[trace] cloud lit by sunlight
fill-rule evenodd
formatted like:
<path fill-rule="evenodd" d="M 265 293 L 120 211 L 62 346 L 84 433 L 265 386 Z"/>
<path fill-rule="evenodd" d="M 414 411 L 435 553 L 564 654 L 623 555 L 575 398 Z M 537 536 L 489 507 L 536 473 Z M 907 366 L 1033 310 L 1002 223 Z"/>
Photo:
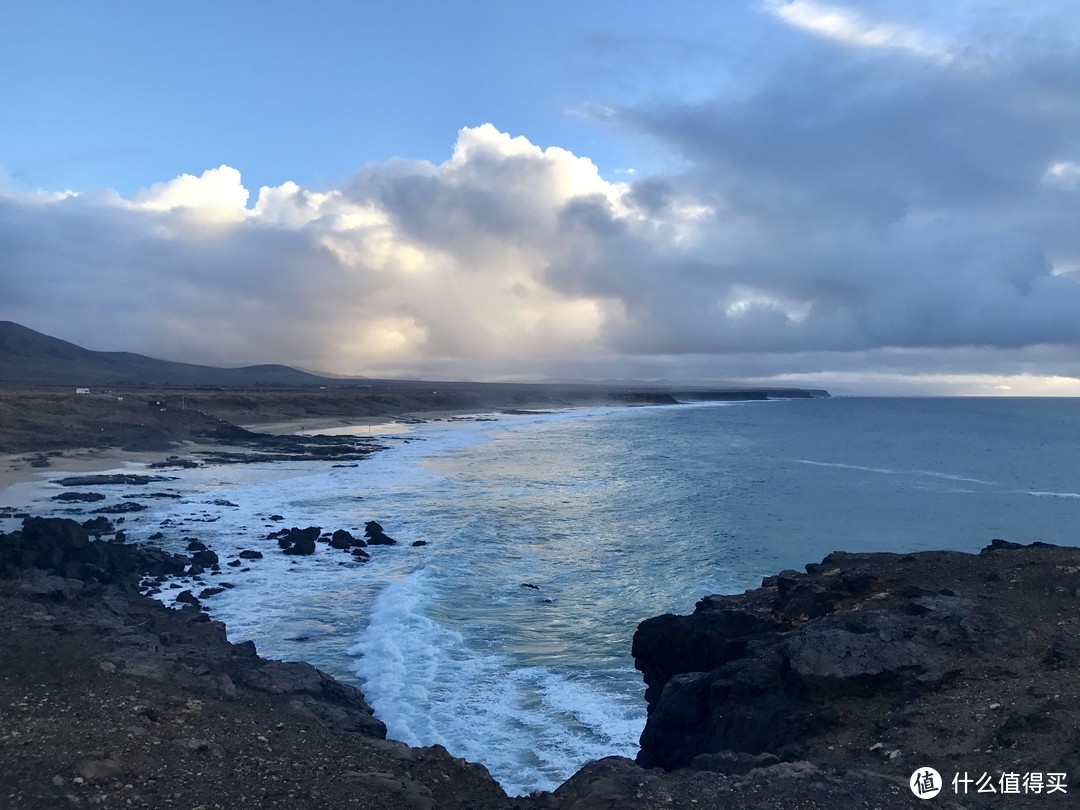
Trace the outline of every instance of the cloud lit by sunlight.
<path fill-rule="evenodd" d="M 764 5 L 766 10 L 788 24 L 811 33 L 856 47 L 892 49 L 943 63 L 953 62 L 954 56 L 949 48 L 926 33 L 897 23 L 871 21 L 854 11 L 809 0 L 765 0 Z"/>

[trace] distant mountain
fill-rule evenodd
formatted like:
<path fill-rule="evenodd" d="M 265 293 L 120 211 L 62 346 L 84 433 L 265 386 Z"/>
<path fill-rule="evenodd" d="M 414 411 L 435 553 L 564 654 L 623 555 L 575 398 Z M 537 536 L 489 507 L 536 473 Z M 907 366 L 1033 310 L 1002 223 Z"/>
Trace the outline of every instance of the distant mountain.
<path fill-rule="evenodd" d="M 0 382 L 83 386 L 117 384 L 222 385 L 220 386 L 308 385 L 332 382 L 325 378 L 282 365 L 259 365 L 236 368 L 221 368 L 160 360 L 128 352 L 98 352 L 40 333 L 10 321 L 0 321 Z"/>

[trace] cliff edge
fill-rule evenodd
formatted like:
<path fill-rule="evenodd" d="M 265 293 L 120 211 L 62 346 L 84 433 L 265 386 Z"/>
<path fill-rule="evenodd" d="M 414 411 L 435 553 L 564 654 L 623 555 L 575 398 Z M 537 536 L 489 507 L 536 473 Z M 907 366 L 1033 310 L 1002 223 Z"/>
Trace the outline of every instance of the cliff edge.
<path fill-rule="evenodd" d="M 1002 774 L 1080 773 L 1080 712 L 1074 703 L 1080 670 L 1080 549 L 1037 543 L 1025 546 L 996 540 L 977 555 L 940 551 L 905 554 L 831 554 L 819 563 L 764 579 L 761 588 L 739 595 L 704 597 L 690 616 L 664 615 L 642 622 L 633 640 L 633 656 L 647 684 L 648 719 L 637 760 L 640 766 L 742 773 L 780 761 L 808 760 L 820 766 L 871 770 L 906 779 L 917 767 L 932 766 L 949 782 L 955 774 L 990 775 L 1000 792 Z M 1046 793 L 1031 798 L 1053 801 Z"/>
<path fill-rule="evenodd" d="M 641 623 L 633 650 L 648 685 L 649 717 L 638 762 L 614 757 L 587 764 L 554 792 L 509 798 L 483 767 L 452 756 L 442 747 L 413 748 L 390 740 L 360 692 L 307 664 L 269 661 L 257 656 L 253 643 L 230 644 L 223 626 L 193 605 L 174 611 L 139 593 L 140 578 L 183 571 L 187 558 L 117 539 L 94 542 L 74 520 L 25 518 L 21 530 L 0 537 L 0 807 L 207 808 L 511 808 L 589 810 L 604 808 L 769 808 L 926 807 L 907 785 L 914 767 L 933 766 L 943 774 L 1037 772 L 1048 778 L 1041 795 L 937 796 L 938 807 L 972 806 L 1000 797 L 1008 807 L 1065 807 L 1075 794 L 1050 795 L 1049 776 L 1059 771 L 1071 780 L 1080 757 L 1075 688 L 1079 667 L 1080 549 L 995 543 L 982 554 L 831 555 L 806 573 L 784 572 L 744 595 L 703 599 L 692 616 L 663 616 Z"/>

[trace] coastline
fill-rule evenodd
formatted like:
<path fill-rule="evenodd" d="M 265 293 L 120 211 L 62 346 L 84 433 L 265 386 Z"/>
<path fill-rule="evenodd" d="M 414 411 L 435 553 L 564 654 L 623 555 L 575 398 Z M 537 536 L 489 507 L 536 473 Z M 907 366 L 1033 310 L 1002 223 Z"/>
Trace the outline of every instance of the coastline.
<path fill-rule="evenodd" d="M 226 523 L 240 521 L 239 531 L 234 527 L 224 529 L 233 535 L 219 543 L 216 539 L 224 524 L 216 524 L 212 529 L 199 523 L 205 516 L 192 518 L 196 521 L 181 529 L 179 520 L 173 529 L 162 529 L 169 538 L 159 541 L 172 551 L 183 551 L 184 543 L 177 544 L 177 540 L 183 533 L 185 542 L 192 535 L 206 540 L 210 547 L 221 556 L 221 568 L 222 578 L 236 584 L 237 590 L 214 598 L 206 602 L 206 606 L 211 609 L 216 618 L 220 618 L 227 622 L 231 632 L 240 632 L 239 636 L 231 636 L 235 641 L 251 637 L 250 621 L 246 615 L 238 622 L 235 596 L 241 599 L 241 612 L 244 598 L 248 601 L 263 590 L 264 583 L 257 580 L 248 581 L 246 577 L 268 577 L 271 571 L 278 571 L 273 576 L 280 576 L 282 583 L 288 585 L 283 593 L 278 592 L 277 601 L 285 597 L 287 603 L 307 604 L 309 600 L 302 595 L 293 593 L 291 589 L 294 585 L 302 587 L 309 577 L 288 577 L 289 569 L 279 570 L 272 567 L 270 559 L 253 567 L 256 571 L 251 574 L 241 573 L 239 569 L 225 568 L 225 562 L 236 556 L 237 550 L 230 551 L 232 536 L 245 535 L 244 548 L 259 549 L 276 560 L 277 548 L 270 553 L 258 543 L 264 533 L 297 523 L 302 527 L 309 522 L 317 522 L 324 526 L 323 517 L 307 516 L 295 509 L 288 509 L 280 505 L 275 510 L 284 513 L 288 522 L 281 524 L 265 523 L 265 517 L 270 511 L 255 509 L 262 514 L 262 519 L 251 513 L 251 499 L 235 498 L 246 507 L 242 510 L 224 509 L 214 509 L 215 513 L 221 513 Z M 414 442 L 412 448 L 406 451 L 409 457 L 415 459 L 417 453 L 424 456 L 444 445 L 444 435 L 449 441 L 451 446 L 458 446 L 462 440 L 471 444 L 475 437 L 511 428 L 515 425 L 564 420 L 596 413 L 648 410 L 649 407 L 604 406 L 597 408 L 575 408 L 558 411 L 535 411 L 505 415 L 495 420 L 492 415 L 475 413 L 438 415 L 423 420 L 424 424 L 409 426 L 415 431 L 408 440 L 390 443 L 402 449 L 407 442 Z M 193 481 L 205 481 L 208 474 L 216 483 L 222 475 L 221 480 L 248 480 L 257 480 L 267 472 L 252 467 L 249 473 L 244 465 L 217 465 L 212 461 L 206 464 L 202 471 L 142 469 L 116 465 L 117 461 L 160 462 L 166 454 L 151 454 L 147 457 L 137 457 L 124 453 L 116 454 L 94 451 L 86 462 L 88 466 L 129 473 L 144 473 L 180 476 L 181 480 L 150 487 L 129 488 L 125 491 L 106 487 L 100 490 L 111 498 L 102 504 L 110 504 L 120 491 L 133 494 L 124 496 L 123 500 L 140 500 L 153 510 L 159 505 L 165 507 L 174 501 L 154 501 L 154 494 L 169 492 L 180 493 L 192 514 L 207 509 L 199 504 L 210 503 L 211 494 L 199 496 L 198 492 L 183 484 L 183 480 L 191 476 Z M 348 627 L 338 626 L 336 636 L 324 638 L 318 635 L 311 641 L 299 644 L 288 639 L 294 636 L 305 635 L 310 631 L 303 627 L 295 627 L 286 632 L 272 634 L 287 637 L 283 640 L 275 638 L 269 649 L 274 657 L 295 658 L 303 660 L 327 661 L 326 655 L 320 657 L 317 651 L 322 642 L 332 643 L 356 633 L 365 625 L 367 614 L 362 610 Z M 378 463 L 370 467 L 371 459 L 359 465 L 360 469 L 335 471 L 330 464 L 279 464 L 273 461 L 265 469 L 280 469 L 280 474 L 288 478 L 297 475 L 305 478 L 309 475 L 319 476 L 328 474 L 338 476 L 356 476 L 357 485 L 363 486 L 362 481 L 372 476 L 384 476 L 387 462 L 392 468 L 399 465 L 390 458 L 396 452 L 392 450 L 384 458 L 379 454 Z M 32 504 L 28 511 L 37 513 L 39 509 L 48 509 L 55 515 L 71 514 L 79 505 L 75 504 L 61 505 L 52 503 L 52 495 L 63 494 L 66 490 L 49 485 L 47 491 L 38 493 L 39 504 L 35 508 Z M 158 521 L 138 523 L 147 515 L 152 515 L 153 511 L 142 514 L 127 515 L 127 521 L 123 526 L 125 533 L 142 544 L 156 529 L 152 528 Z M 376 574 L 379 565 L 365 566 L 363 578 L 365 588 L 376 588 L 381 581 Z M 344 669 L 348 664 L 348 658 L 343 657 L 343 663 L 333 665 L 332 673 L 348 682 L 356 682 L 356 675 Z M 205 582 L 181 585 L 186 589 L 190 589 L 197 595 L 215 582 L 207 577 Z M 356 576 L 347 574 L 347 569 L 341 569 L 346 575 L 337 585 L 326 585 L 330 589 L 346 589 Z M 394 556 L 387 556 L 382 551 L 372 551 L 372 558 L 375 563 L 394 560 Z M 81 508 L 79 520 L 91 518 L 98 503 L 92 506 Z M 356 524 L 340 523 L 331 523 L 328 529 L 349 528 L 356 534 Z M 387 525 L 388 531 L 402 539 L 397 520 Z M 325 567 L 319 569 L 319 583 L 328 575 L 333 577 L 337 574 L 332 568 L 328 571 Z M 316 625 L 325 620 L 314 614 L 309 623 Z M 410 552 L 418 564 L 425 552 Z M 404 544 L 408 544 L 415 538 L 405 531 Z M 9 512 L 9 520 L 5 522 L 9 529 L 17 528 L 15 522 L 11 521 Z M 44 472 L 48 474 L 49 470 L 28 470 L 31 476 Z M 175 595 L 177 591 L 167 591 L 161 596 L 169 603 L 168 593 Z M 170 454 L 185 458 L 187 454 L 177 450 Z M 94 489 L 91 485 L 74 487 L 79 490 Z M 403 560 L 408 559 L 399 552 L 396 559 Z M 380 515 L 367 513 L 367 517 L 377 517 L 384 520 Z M 295 471 L 304 468 L 310 469 L 311 473 Z M 328 558 L 327 565 L 337 565 L 334 561 Z M 293 422 L 288 427 L 300 426 L 298 422 Z M 422 436 L 425 431 L 429 432 L 427 439 Z M 304 570 L 316 571 L 308 565 Z M 19 504 L 22 510 L 28 508 L 23 504 Z M 118 520 L 115 528 L 121 528 Z M 222 447 L 212 448 L 219 452 Z M 357 466 L 356 464 L 336 466 Z M 619 747 L 620 752 L 627 749 Z"/>
<path fill-rule="evenodd" d="M 746 752 L 746 748 L 754 748 L 736 737 L 723 738 L 734 748 L 731 757 L 709 755 L 695 764 L 670 772 L 642 769 L 628 759 L 607 759 L 587 765 L 554 793 L 514 799 L 488 792 L 490 779 L 481 779 L 480 771 L 470 771 L 468 792 L 477 791 L 463 805 L 454 805 L 454 788 L 444 784 L 460 779 L 450 772 L 445 781 L 441 768 L 450 767 L 444 762 L 437 764 L 428 755 L 405 753 L 422 750 L 394 746 L 395 755 L 391 760 L 400 757 L 399 763 L 380 759 L 365 744 L 338 740 L 333 746 L 344 746 L 365 752 L 366 761 L 342 760 L 340 766 L 350 773 L 345 786 L 334 786 L 336 806 L 326 796 L 307 799 L 311 807 L 352 806 L 382 807 L 398 804 L 404 807 L 652 807 L 665 806 L 688 807 L 692 797 L 696 807 L 770 807 L 762 804 L 762 797 L 774 802 L 776 807 L 847 807 L 854 801 L 873 797 L 880 807 L 907 807 L 915 799 L 904 784 L 902 769 L 908 768 L 913 760 L 909 758 L 934 749 L 925 740 L 947 741 L 950 744 L 935 753 L 931 765 L 937 765 L 942 756 L 947 763 L 953 761 L 950 757 L 965 756 L 964 762 L 971 767 L 999 764 L 1021 748 L 1028 750 L 1028 739 L 1033 732 L 1037 741 L 1049 742 L 1040 748 L 1031 747 L 1030 751 L 1057 751 L 1053 756 L 1061 756 L 1061 750 L 1049 746 L 1062 739 L 1062 733 L 1071 734 L 1077 721 L 1068 708 L 1053 708 L 1060 716 L 1065 710 L 1064 724 L 1056 721 L 1049 726 L 1042 725 L 1039 705 L 1023 703 L 1023 695 L 1001 701 L 1002 694 L 1024 684 L 1014 678 L 1021 678 L 1030 668 L 1007 672 L 995 656 L 983 656 L 994 663 L 988 676 L 977 677 L 978 691 L 948 691 L 951 680 L 931 677 L 931 688 L 945 690 L 933 693 L 930 700 L 912 701 L 912 694 L 904 693 L 905 713 L 898 715 L 896 733 L 873 738 L 866 737 L 866 728 L 852 737 L 853 731 L 830 739 L 827 734 L 814 737 L 804 747 L 774 745 L 778 752 Z M 771 601 L 781 592 L 797 596 L 795 612 L 780 623 L 811 627 L 820 602 L 821 588 L 831 589 L 834 581 L 841 581 L 849 591 L 840 600 L 845 608 L 855 608 L 843 621 L 860 621 L 869 608 L 887 607 L 889 616 L 928 616 L 927 608 L 930 606 L 929 615 L 932 616 L 939 603 L 949 605 L 954 597 L 985 599 L 987 596 L 944 593 L 956 589 L 955 583 L 947 583 L 947 589 L 939 588 L 938 583 L 927 593 L 930 583 L 925 574 L 901 581 L 904 558 L 895 555 L 872 555 L 883 561 L 875 576 L 889 584 L 887 590 L 898 598 L 906 589 L 911 591 L 915 603 L 896 605 L 879 595 L 886 592 L 866 585 L 856 562 L 840 562 L 838 574 L 828 558 L 822 564 L 809 564 L 806 569 L 819 577 L 799 579 L 802 576 L 786 570 L 766 583 L 764 600 L 756 609 L 739 602 L 738 597 L 707 597 L 701 601 L 711 607 L 706 613 L 711 616 L 714 612 L 725 615 L 734 612 L 759 618 L 772 610 Z M 256 739 L 254 751 L 247 748 L 247 740 L 235 740 L 226 746 L 220 740 L 231 740 L 223 726 L 204 723 L 202 716 L 194 717 L 184 707 L 168 703 L 163 686 L 159 699 L 158 715 L 182 719 L 191 731 L 205 732 L 204 737 L 179 737 L 171 742 L 179 749 L 179 754 L 168 748 L 168 770 L 180 763 L 182 771 L 197 768 L 204 774 L 208 773 L 204 787 L 212 787 L 226 779 L 239 760 L 246 763 L 242 769 L 248 786 L 257 785 L 253 757 L 275 762 L 270 767 L 284 773 L 287 768 L 303 761 L 302 769 L 315 771 L 320 767 L 307 757 L 296 752 L 294 746 L 314 740 L 325 728 L 321 723 L 308 724 L 293 717 L 283 717 L 284 725 L 296 732 L 280 756 L 268 759 L 260 750 L 258 737 L 266 737 L 270 747 L 281 747 L 276 741 L 283 738 L 281 731 L 251 725 L 252 720 L 237 717 L 238 725 L 251 729 Z M 119 807 L 127 783 L 138 785 L 143 776 L 138 769 L 147 766 L 130 766 L 113 757 L 110 746 L 112 727 L 123 729 L 123 692 L 130 692 L 132 687 L 125 684 L 138 683 L 137 667 L 122 666 L 107 656 L 100 663 L 113 664 L 117 669 L 100 675 L 91 669 L 92 688 L 99 695 L 99 689 L 118 689 L 110 693 L 117 701 L 106 725 L 98 730 L 105 742 L 95 742 L 92 747 L 84 746 L 71 756 L 75 769 L 53 774 L 65 781 L 65 785 L 73 794 L 92 799 L 104 795 L 103 805 Z M 986 579 L 997 603 L 1008 605 L 1008 592 L 1025 589 L 1015 589 L 1011 584 L 994 585 L 993 582 L 1009 583 L 1020 573 L 1055 590 L 1049 597 L 1050 612 L 1058 611 L 1058 626 L 1076 622 L 1075 605 L 1069 600 L 1069 593 L 1080 592 L 1080 583 L 1076 582 L 1075 553 L 1066 559 L 1063 555 L 1049 565 L 1040 562 L 1039 566 L 1020 566 L 1015 573 L 1007 566 L 997 562 L 983 567 L 983 558 L 969 555 L 949 555 L 947 566 L 935 559 L 933 568 L 956 572 L 971 569 L 971 579 Z M 89 641 L 77 634 L 72 638 L 71 627 L 79 623 L 66 613 L 57 617 L 56 588 L 62 590 L 76 587 L 54 583 L 48 586 L 54 590 L 34 596 L 18 596 L 30 602 L 4 604 L 16 606 L 7 614 L 16 618 L 10 625 L 24 627 L 27 635 L 40 635 L 42 630 L 52 626 L 65 627 L 66 630 L 57 631 L 55 654 L 74 654 L 89 649 Z M 1051 661 L 1040 685 L 1040 692 L 1054 693 L 1054 678 L 1066 678 L 1056 687 L 1057 694 L 1067 690 L 1069 671 L 1077 665 L 1075 650 L 1069 646 L 1069 639 L 1053 636 L 1042 629 L 1037 641 L 1040 646 L 1029 654 L 1033 666 L 1042 661 Z M 698 639 L 713 636 L 720 638 L 720 646 L 727 645 L 730 637 L 735 645 L 740 644 L 739 631 L 718 626 L 706 616 L 703 621 L 705 636 L 693 631 L 688 642 L 679 639 L 678 645 L 689 650 L 701 646 Z M 17 739 L 10 737 L 11 726 L 4 728 L 3 715 L 0 714 L 0 772 L 23 774 L 17 767 Z M 221 711 L 220 687 L 215 669 L 197 676 L 209 691 L 186 691 L 189 699 Z M 309 797 L 320 793 L 319 780 L 309 781 L 305 777 L 289 778 L 288 789 L 295 795 L 274 794 L 275 800 L 265 802 L 265 806 L 274 806 L 274 801 L 280 801 L 283 807 L 290 798 L 295 802 L 296 796 Z M 119 772 L 111 772 L 106 765 L 104 777 L 82 778 L 88 787 L 76 787 L 70 773 L 93 772 L 97 765 L 85 765 L 86 761 L 99 761 L 95 756 L 81 756 L 87 752 L 109 754 L 104 759 L 123 766 Z M 841 716 L 860 716 L 858 711 L 849 712 L 850 702 L 840 700 L 846 691 L 861 691 L 841 687 L 837 695 L 826 686 L 824 706 L 811 708 L 811 712 L 828 717 L 831 706 L 841 706 Z M 934 718 L 940 716 L 943 705 L 958 713 L 953 719 L 967 735 L 947 734 Z M 72 611 L 89 610 L 105 601 L 111 605 L 109 612 L 117 613 L 117 595 L 95 594 L 93 602 L 84 604 L 71 600 Z M 1010 802 L 1010 807 L 1061 807 L 1043 797 L 1036 800 L 1023 797 Z M 242 690 L 239 701 L 253 706 L 256 713 L 266 714 L 270 709 L 264 698 L 249 695 Z M 191 787 L 184 773 L 174 771 L 167 779 L 185 784 L 178 792 L 189 797 L 203 787 Z M 48 725 L 52 720 L 46 714 L 33 714 L 21 707 L 9 716 L 37 718 L 40 724 Z M 14 581 L 15 591 L 31 590 L 39 587 L 33 583 L 34 578 L 20 575 Z M 1004 760 L 986 756 L 987 739 L 977 738 L 975 733 L 990 734 L 989 745 L 1000 747 Z M 786 716 L 812 706 L 801 693 L 794 694 L 794 710 L 785 710 Z M 863 717 L 878 718 L 889 716 L 887 708 L 881 708 L 881 694 L 874 692 L 879 703 L 873 712 L 863 713 Z M 710 677 L 724 679 L 727 673 L 717 674 L 704 665 L 691 667 L 691 672 L 710 672 Z M 134 599 L 124 611 L 140 617 L 146 616 Z M 755 721 L 754 726 L 773 729 L 779 725 L 768 719 Z M 196 671 L 200 668 L 196 658 L 206 656 L 198 652 L 185 665 Z M 426 762 L 423 768 L 430 769 L 428 777 L 418 777 L 417 760 Z M 1072 767 L 1059 765 L 1060 760 L 1049 756 L 1045 768 Z M 177 740 L 194 740 L 195 749 L 188 751 Z M 108 455 L 91 454 L 91 458 L 82 461 L 93 462 L 108 459 Z M 1010 635 L 1002 648 L 1022 641 L 1020 637 Z M 1012 550 L 998 550 L 994 555 L 1005 561 Z M 891 739 L 919 739 L 916 732 L 921 733 L 923 742 L 894 742 Z M 105 688 L 104 676 L 123 675 Z M 162 627 L 165 636 L 182 635 L 179 631 Z M 677 666 L 657 665 L 664 672 L 679 671 Z M 330 779 L 341 779 L 340 771 L 330 768 Z M 40 713 L 51 705 L 49 701 L 39 701 Z M 392 783 L 395 793 L 377 793 Z M 884 757 L 892 752 L 901 752 L 897 761 Z M 71 698 L 92 705 L 92 697 Z M 1042 767 L 1032 760 L 1027 762 L 1027 769 Z M 378 760 L 380 770 L 372 770 L 370 762 Z M 189 610 L 188 617 L 194 625 L 206 621 L 193 619 Z M 215 746 L 221 746 L 224 756 L 217 757 Z M 812 680 L 821 674 L 810 666 Z M 677 733 L 693 738 L 694 733 L 681 730 Z M 671 713 L 671 706 L 652 712 Z M 113 743 L 112 748 L 125 749 L 122 743 Z M 947 806 L 945 796 L 939 798 L 939 805 Z M 789 613 L 794 609 L 790 604 L 781 611 Z M 188 690 L 188 686 L 170 686 L 173 689 Z M 203 802 L 215 800 L 200 793 Z M 189 806 L 189 800 L 180 801 L 178 806 Z M 53 616 L 53 621 L 32 617 Z M 919 618 L 919 624 L 923 626 L 930 620 Z M 718 662 L 745 666 L 737 661 Z M 165 746 L 172 741 L 158 737 Z M 922 652 L 916 664 L 924 664 Z M 242 798 L 237 799 L 237 806 L 244 806 Z M 967 727 L 975 717 L 974 729 Z M 146 692 L 143 686 L 136 687 L 144 695 Z M 70 688 L 68 694 L 82 694 Z M 680 679 L 691 673 L 681 671 Z M 66 687 L 56 687 L 62 695 Z M 23 646 L 24 653 L 34 648 Z M 877 655 L 870 657 L 876 660 L 884 658 Z M 249 447 L 239 447 L 245 454 Z M 445 753 L 434 755 L 441 760 Z M 674 797 L 672 802 L 661 797 Z M 146 726 L 154 734 L 154 726 Z M 961 685 L 967 676 L 960 676 Z M 832 744 L 840 753 L 833 753 Z M 677 634 L 665 634 L 677 639 Z M 680 742 L 663 747 L 675 747 Z M 812 795 L 817 798 L 811 800 L 805 798 Z M 997 710 L 990 706 L 999 703 Z M 751 669 L 759 664 L 751 662 Z M 17 783 L 19 790 L 25 783 Z M 161 454 L 150 455 L 161 459 Z M 25 692 L 28 687 L 17 687 Z M 325 772 L 319 779 L 326 780 Z M 429 799 L 436 804 L 425 804 Z M 826 649 L 829 644 L 817 646 Z M 430 795 L 421 790 L 427 788 Z M 282 711 L 280 706 L 273 711 Z"/>
<path fill-rule="evenodd" d="M 950 769 L 1037 768 L 1067 789 L 1059 794 L 1010 796 L 1009 807 L 1065 807 L 1078 752 L 1069 748 L 1080 712 L 1063 698 L 1079 660 L 1072 634 L 1060 626 L 1076 624 L 1075 605 L 1060 587 L 1076 585 L 1080 548 L 996 543 L 979 555 L 950 552 L 832 555 L 806 573 L 783 572 L 742 596 L 706 597 L 692 617 L 661 616 L 643 623 L 634 642 L 638 665 L 650 681 L 706 650 L 719 653 L 720 670 L 684 674 L 650 714 L 661 726 L 684 691 L 723 680 L 747 668 L 727 666 L 749 651 L 752 670 L 768 671 L 771 657 L 739 643 L 746 633 L 800 634 L 819 652 L 795 658 L 797 675 L 818 684 L 819 693 L 792 693 L 787 725 L 738 722 L 684 766 L 668 771 L 614 756 L 587 764 L 555 791 L 509 798 L 482 766 L 451 756 L 440 746 L 417 748 L 390 741 L 361 694 L 306 664 L 266 661 L 250 643 L 231 644 L 220 624 L 192 605 L 173 611 L 138 593 L 140 577 L 188 565 L 186 558 L 121 543 L 88 540 L 73 521 L 29 519 L 18 533 L 0 536 L 0 601 L 7 631 L 0 640 L 0 764 L 6 797 L 23 809 L 68 804 L 113 807 L 355 807 L 564 809 L 685 807 L 748 808 L 924 807 L 905 780 L 912 767 L 938 765 L 948 780 Z M 870 684 L 837 657 L 844 649 L 815 640 L 867 612 L 863 620 L 911 625 L 913 641 L 883 659 L 911 681 L 898 691 L 890 678 Z M 917 646 L 973 611 L 977 627 L 951 637 L 948 662 Z M 704 737 L 680 723 L 661 732 L 677 736 L 658 747 L 643 737 L 650 753 L 700 750 Z M 814 601 L 829 605 L 820 617 L 756 631 L 752 625 L 804 610 Z M 1016 577 L 1049 585 L 1040 605 L 1026 604 L 1030 588 L 997 586 Z M 742 737 L 763 732 L 790 743 L 761 751 Z M 1055 608 L 1068 610 L 1027 630 L 1024 610 L 1053 617 Z M 679 715 L 710 725 L 710 710 L 686 712 Z M 974 727 L 967 734 L 945 734 L 944 722 Z M 906 721 L 882 726 L 888 705 Z M 936 591 L 932 578 L 944 578 L 959 591 Z M 963 806 L 984 805 L 982 795 L 961 796 Z M 971 598 L 995 591 L 994 608 Z M 821 715 L 817 724 L 798 720 L 805 711 Z M 858 666 L 875 668 L 879 657 L 869 654 Z M 656 632 L 657 625 L 675 622 L 676 632 Z M 937 806 L 959 807 L 946 792 Z"/>
<path fill-rule="evenodd" d="M 89 447 L 54 451 L 47 454 L 48 466 L 36 464 L 41 454 L 14 454 L 0 455 L 0 493 L 14 484 L 32 483 L 54 473 L 86 473 L 103 472 L 128 466 L 141 466 L 161 461 L 164 455 L 160 452 L 123 450 L 119 448 L 101 448 Z M 212 450 L 214 445 L 191 446 L 191 450 Z M 187 448 L 178 448 L 174 453 L 187 452 Z"/>

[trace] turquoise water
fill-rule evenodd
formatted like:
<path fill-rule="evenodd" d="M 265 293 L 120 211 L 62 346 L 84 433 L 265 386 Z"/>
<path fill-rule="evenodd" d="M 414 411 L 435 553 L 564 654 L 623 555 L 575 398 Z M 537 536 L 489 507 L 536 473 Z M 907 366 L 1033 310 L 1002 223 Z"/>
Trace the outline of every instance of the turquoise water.
<path fill-rule="evenodd" d="M 309 660 L 334 674 L 357 680 L 393 736 L 414 744 L 442 743 L 453 753 L 484 763 L 511 793 L 553 787 L 590 759 L 614 753 L 633 756 L 644 720 L 643 685 L 628 652 L 635 626 L 643 618 L 668 611 L 688 612 L 701 595 L 754 588 L 763 576 L 818 560 L 833 549 L 905 551 L 934 548 L 976 551 L 995 537 L 1075 544 L 1080 523 L 1080 404 L 1071 400 L 947 400 L 836 399 L 608 410 L 424 427 L 354 469 L 316 463 L 187 471 L 170 486 L 185 497 L 129 518 L 128 534 L 145 537 L 165 519 L 188 523 L 166 534 L 196 534 L 226 558 L 231 550 L 265 547 L 266 515 L 278 511 L 290 525 L 357 528 L 373 517 L 402 542 L 425 539 L 428 547 L 377 549 L 368 566 L 341 565 L 343 558 L 323 549 L 311 559 L 286 558 L 273 551 L 249 572 L 225 572 L 238 587 L 208 601 L 236 640 L 253 638 L 264 655 Z M 238 505 L 227 509 L 210 503 L 220 497 Z"/>

